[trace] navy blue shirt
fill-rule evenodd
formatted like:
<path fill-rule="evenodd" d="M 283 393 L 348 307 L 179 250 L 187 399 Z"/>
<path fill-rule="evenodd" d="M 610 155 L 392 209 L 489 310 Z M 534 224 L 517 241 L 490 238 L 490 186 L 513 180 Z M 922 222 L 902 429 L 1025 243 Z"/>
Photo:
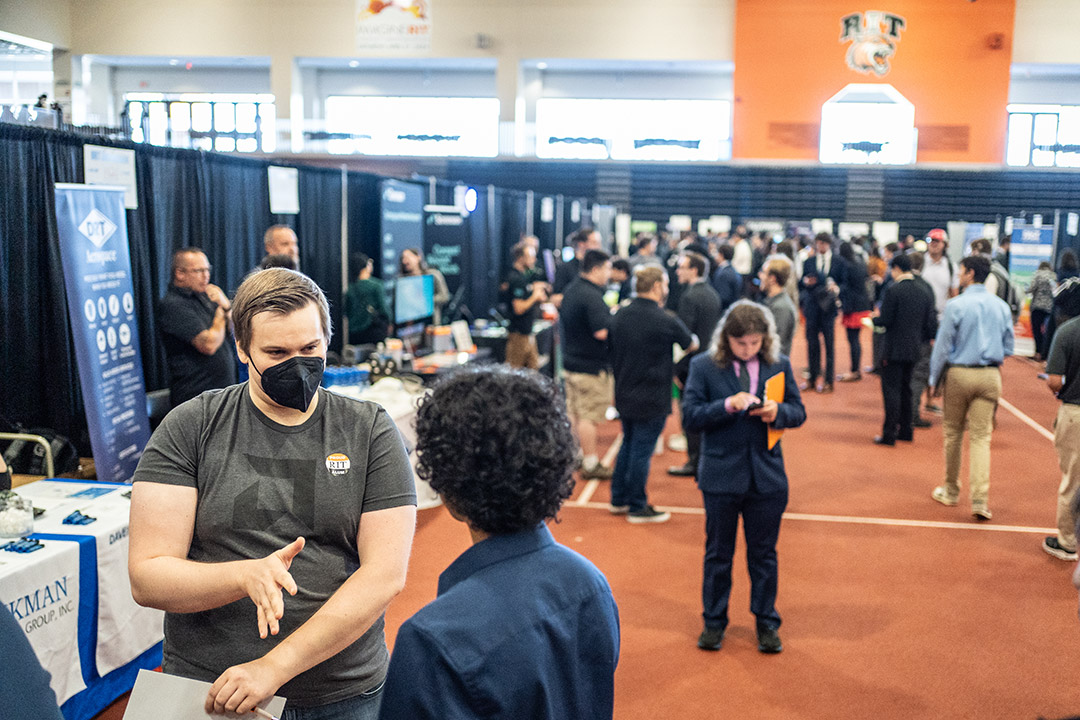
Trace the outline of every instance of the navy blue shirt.
<path fill-rule="evenodd" d="M 439 578 L 438 597 L 401 626 L 392 654 L 381 705 L 380 720 L 479 718 L 588 720 L 613 717 L 614 678 L 620 643 L 617 607 L 605 577 L 590 561 L 555 541 L 547 527 L 490 537 L 466 550 Z"/>
<path fill-rule="evenodd" d="M 39 720 L 63 720 L 55 694 L 50 685 L 50 674 L 42 666 L 30 644 L 22 627 L 6 608 L 0 608 L 0 665 L 3 669 L 4 679 L 0 686 L 0 708 L 4 708 L 4 717 L 10 711 L 21 717 Z"/>

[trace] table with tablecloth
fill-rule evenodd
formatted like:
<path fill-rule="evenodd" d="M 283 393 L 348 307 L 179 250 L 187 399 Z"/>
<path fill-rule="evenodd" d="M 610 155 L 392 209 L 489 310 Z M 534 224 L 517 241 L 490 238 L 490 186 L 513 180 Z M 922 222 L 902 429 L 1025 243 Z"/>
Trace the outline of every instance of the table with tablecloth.
<path fill-rule="evenodd" d="M 139 668 L 156 668 L 161 662 L 163 612 L 138 606 L 132 598 L 127 570 L 130 485 L 51 478 L 19 487 L 17 493 L 45 511 L 36 521 L 32 538 L 42 547 L 26 554 L 0 550 L 0 598 L 27 633 L 28 639 L 45 668 L 52 674 L 52 685 L 67 720 L 88 720 L 131 687 Z M 94 520 L 84 525 L 63 522 L 75 512 Z"/>

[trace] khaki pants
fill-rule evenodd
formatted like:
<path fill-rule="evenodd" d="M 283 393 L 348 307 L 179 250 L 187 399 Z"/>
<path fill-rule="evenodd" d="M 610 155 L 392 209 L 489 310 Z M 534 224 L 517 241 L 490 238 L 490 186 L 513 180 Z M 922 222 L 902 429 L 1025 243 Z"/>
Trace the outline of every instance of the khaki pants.
<path fill-rule="evenodd" d="M 943 428 L 946 471 L 945 484 L 947 493 L 954 497 L 959 495 L 959 475 L 962 453 L 962 440 L 966 425 L 969 441 L 969 489 L 971 505 L 987 507 L 990 475 L 990 443 L 995 411 L 1001 391 L 1001 374 L 997 367 L 975 368 L 950 367 L 947 371 L 944 393 Z"/>
<path fill-rule="evenodd" d="M 1057 516 L 1058 538 L 1059 543 L 1064 549 L 1075 550 L 1077 546 L 1076 535 L 1076 523 L 1077 517 L 1073 509 L 1073 503 L 1080 480 L 1080 406 L 1063 402 L 1055 421 L 1055 443 L 1062 475 L 1058 493 Z"/>
<path fill-rule="evenodd" d="M 538 368 L 538 352 L 534 336 L 511 332 L 507 336 L 506 352 L 506 363 L 515 368 L 526 368 L 534 370 Z"/>

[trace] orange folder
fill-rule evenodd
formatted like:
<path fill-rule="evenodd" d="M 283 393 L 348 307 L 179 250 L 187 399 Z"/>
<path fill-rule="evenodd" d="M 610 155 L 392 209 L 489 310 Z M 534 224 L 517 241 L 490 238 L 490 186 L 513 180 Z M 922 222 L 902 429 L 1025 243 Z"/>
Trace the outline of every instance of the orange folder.
<path fill-rule="evenodd" d="M 779 373 L 766 380 L 764 388 L 765 399 L 774 401 L 779 404 L 783 402 L 785 390 L 785 377 L 783 373 Z M 780 439 L 784 431 L 781 429 L 777 429 L 769 425 L 767 433 L 767 449 L 771 450 Z"/>

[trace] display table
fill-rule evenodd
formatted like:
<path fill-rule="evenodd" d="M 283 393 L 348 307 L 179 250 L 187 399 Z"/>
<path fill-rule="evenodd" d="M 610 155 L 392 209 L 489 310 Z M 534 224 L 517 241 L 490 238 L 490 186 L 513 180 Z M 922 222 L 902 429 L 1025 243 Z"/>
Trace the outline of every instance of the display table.
<path fill-rule="evenodd" d="M 418 509 L 426 509 L 442 505 L 439 496 L 416 473 L 416 439 L 415 422 L 418 401 L 428 391 L 421 386 L 407 384 L 396 378 L 384 378 L 369 386 L 349 385 L 334 385 L 327 390 L 347 397 L 376 403 L 385 409 L 397 427 L 406 447 L 413 470 L 416 487 Z"/>
<path fill-rule="evenodd" d="M 138 606 L 132 599 L 127 569 L 130 485 L 50 478 L 18 487 L 18 494 L 46 512 L 35 521 L 34 533 L 28 537 L 41 542 L 42 548 L 25 554 L 0 550 L 0 598 L 23 627 L 39 659 L 52 676 L 52 685 L 67 720 L 88 720 L 130 689 L 139 668 L 155 668 L 161 665 L 162 612 Z M 63 520 L 76 511 L 95 520 L 86 524 L 65 524 Z"/>

